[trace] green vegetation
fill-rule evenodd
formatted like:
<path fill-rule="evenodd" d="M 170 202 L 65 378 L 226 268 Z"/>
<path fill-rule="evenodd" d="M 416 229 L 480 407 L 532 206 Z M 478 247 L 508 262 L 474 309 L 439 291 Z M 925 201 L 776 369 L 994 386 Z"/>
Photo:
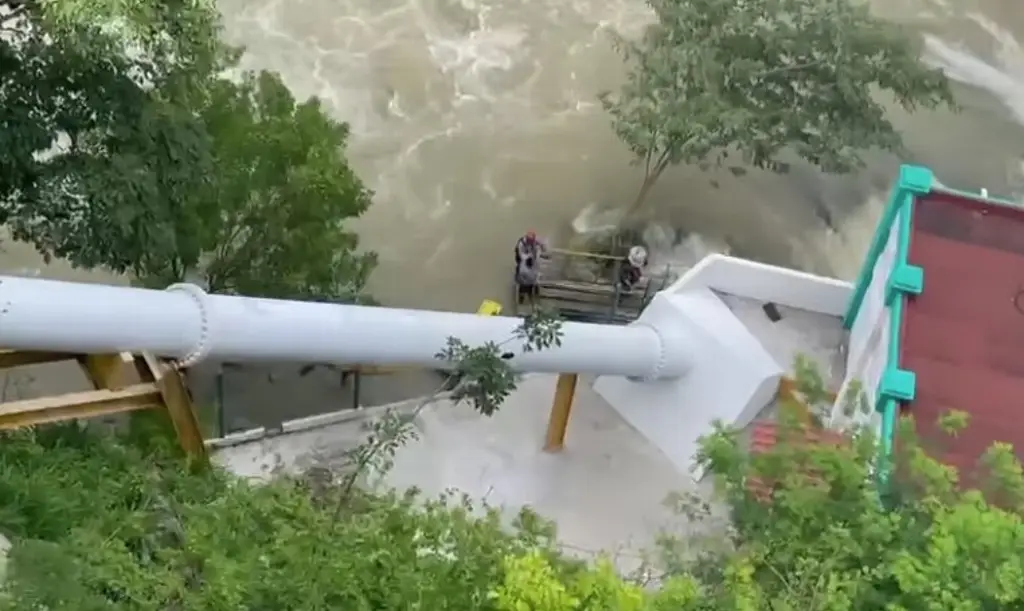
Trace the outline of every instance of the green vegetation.
<path fill-rule="evenodd" d="M 609 559 L 585 565 L 559 551 L 553 526 L 525 508 L 513 519 L 453 494 L 438 498 L 366 488 L 364 474 L 387 469 L 392 456 L 412 435 L 406 414 L 391 413 L 371 425 L 367 442 L 349 452 L 347 464 L 336 473 L 313 472 L 257 486 L 216 470 L 188 475 L 170 439 L 134 432 L 131 439 L 106 437 L 75 425 L 5 433 L 0 448 L 0 530 L 14 540 L 0 609 L 68 611 L 198 609 L 350 609 L 372 611 L 427 609 L 515 611 L 621 611 L 892 610 L 922 611 L 1019 609 L 1024 602 L 1024 475 L 1008 447 L 995 446 L 984 459 L 986 493 L 957 491 L 955 472 L 930 458 L 904 423 L 892 493 L 880 504 L 872 473 L 877 450 L 873 436 L 861 431 L 842 444 L 807 444 L 805 412 L 792 405 L 779 421 L 780 444 L 763 454 L 748 456 L 736 433 L 722 428 L 703 442 L 702 457 L 731 520 L 714 538 L 689 539 L 665 536 L 638 579 L 618 574 Z M 711 515 L 708 504 L 674 498 L 679 511 L 700 520 Z M 943 422 L 953 436 L 967 419 L 954 413 Z M 486 358 L 502 360 L 492 349 Z"/>
<path fill-rule="evenodd" d="M 931 459 L 905 424 L 890 486 L 881 500 L 875 485 L 875 439 L 862 431 L 843 444 L 807 444 L 803 435 L 808 419 L 786 411 L 777 448 L 750 457 L 734 431 L 720 430 L 703 442 L 703 460 L 731 520 L 713 541 L 665 537 L 638 580 L 618 574 L 608 560 L 584 565 L 560 552 L 552 525 L 525 509 L 513 521 L 462 498 L 373 490 L 364 476 L 386 470 L 396 451 L 413 436 L 409 414 L 391 413 L 369 426 L 366 443 L 353 448 L 338 473 L 313 472 L 256 486 L 215 469 L 192 474 L 160 428 L 113 435 L 71 424 L 0 434 L 0 531 L 14 541 L 0 594 L 0 611 L 479 610 L 508 611 L 982 611 L 1024 608 L 1024 474 L 1009 447 L 995 446 L 984 459 L 985 491 L 959 492 L 955 472 Z M 213 0 L 153 2 L 145 0 L 0 0 L 0 222 L 48 256 L 65 257 L 78 265 L 131 273 L 145 283 L 164 284 L 200 273 L 213 290 L 322 299 L 358 299 L 374 261 L 342 223 L 366 210 L 371 196 L 343 158 L 348 127 L 329 118 L 315 100 L 298 103 L 273 74 L 244 74 L 235 82 L 220 76 L 237 65 L 238 51 L 221 44 Z M 785 170 L 779 155 L 786 149 L 829 172 L 855 168 L 864 149 L 899 150 L 900 140 L 871 92 L 886 89 L 906 108 L 953 103 L 943 76 L 922 67 L 907 34 L 870 18 L 863 7 L 836 0 L 651 0 L 659 21 L 639 43 L 619 42 L 634 73 L 624 89 L 605 100 L 618 132 L 647 170 L 635 208 L 667 167 L 682 162 Z M 471 347 L 453 338 L 437 355 L 455 366 L 455 397 L 491 415 L 515 386 L 509 363 L 518 350 L 543 349 L 560 341 L 557 320 L 530 318 L 510 341 Z M 679 511 L 708 518 L 710 506 L 679 501 Z M 945 421 L 952 433 L 965 422 L 958 413 Z"/>
<path fill-rule="evenodd" d="M 365 212 L 372 196 L 344 159 L 349 127 L 330 118 L 315 99 L 297 103 L 276 74 L 243 74 L 234 82 L 220 76 L 237 65 L 239 52 L 220 42 L 219 16 L 212 1 L 182 2 L 55 0 L 0 0 L 0 60 L 5 78 L 0 93 L 0 221 L 18 238 L 33 243 L 46 257 L 62 257 L 79 266 L 130 273 L 142 283 L 160 285 L 199 276 L 213 289 L 268 296 L 349 300 L 358 298 L 375 259 L 372 253 L 359 252 L 357 236 L 342 227 L 344 221 Z"/>
<path fill-rule="evenodd" d="M 942 73 L 921 64 L 917 33 L 870 16 L 866 3 L 843 0 L 746 0 L 725 3 L 718 0 L 647 0 L 658 19 L 639 41 L 619 39 L 617 45 L 630 70 L 629 79 L 618 92 L 603 97 L 615 130 L 644 169 L 645 177 L 631 211 L 641 207 L 654 184 L 667 168 L 678 163 L 729 168 L 736 176 L 753 167 L 782 172 L 789 167 L 781 160 L 786 152 L 829 172 L 845 172 L 861 166 L 860 152 L 870 149 L 901 152 L 901 137 L 887 118 L 881 101 L 889 97 L 908 110 L 954 104 L 948 81 Z"/>

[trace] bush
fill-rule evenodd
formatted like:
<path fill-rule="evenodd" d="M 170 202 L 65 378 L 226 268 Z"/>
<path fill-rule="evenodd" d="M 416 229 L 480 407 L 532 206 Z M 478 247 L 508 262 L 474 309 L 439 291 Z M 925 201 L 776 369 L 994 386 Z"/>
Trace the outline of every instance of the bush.
<path fill-rule="evenodd" d="M 1019 609 L 1024 601 L 1024 523 L 1021 519 L 1021 466 L 1008 447 L 995 445 L 983 461 L 989 473 L 985 494 L 977 490 L 959 491 L 956 471 L 935 461 L 916 439 L 909 419 L 902 423 L 896 469 L 886 494 L 880 497 L 875 481 L 876 445 L 871 432 L 856 432 L 846 444 L 804 444 L 805 413 L 787 409 L 781 423 L 783 443 L 755 456 L 747 453 L 735 431 L 721 429 L 703 442 L 703 460 L 732 516 L 727 546 L 710 551 L 687 549 L 687 542 L 670 538 L 663 542 L 662 587 L 649 593 L 615 576 L 605 564 L 599 564 L 582 575 L 566 578 L 537 558 L 516 558 L 506 565 L 505 583 L 497 589 L 500 610 L 570 611 L 587 609 L 709 611 L 848 609 L 945 610 Z M 762 486 L 752 486 L 751 481 L 771 482 L 768 499 Z M 943 419 L 946 423 L 966 421 L 962 414 Z"/>
<path fill-rule="evenodd" d="M 468 500 L 451 495 L 431 500 L 414 491 L 376 495 L 305 478 L 282 478 L 265 485 L 253 485 L 215 469 L 188 475 L 183 460 L 168 450 L 144 453 L 122 439 L 101 436 L 73 425 L 5 434 L 0 449 L 0 528 L 14 539 L 4 609 L 90 610 L 95 609 L 342 609 L 349 610 L 468 609 L 487 608 L 491 586 L 501 579 L 504 559 L 534 552 L 566 570 L 571 566 L 555 554 L 552 527 L 525 509 L 509 528 L 495 510 L 478 511 Z"/>
<path fill-rule="evenodd" d="M 0 529 L 14 540 L 1 610 L 186 609 L 192 610 L 265 609 L 580 611 L 931 610 L 1019 609 L 1024 603 L 1024 524 L 1021 519 L 1024 482 L 1020 465 L 1007 446 L 995 446 L 984 459 L 986 489 L 960 491 L 955 471 L 936 462 L 915 438 L 910 421 L 904 421 L 889 487 L 880 496 L 875 477 L 876 445 L 871 432 L 858 432 L 841 444 L 807 444 L 807 411 L 784 409 L 778 446 L 750 456 L 737 432 L 721 428 L 703 442 L 702 459 L 731 518 L 726 534 L 714 547 L 701 547 L 693 540 L 665 537 L 642 581 L 620 576 L 607 558 L 589 565 L 569 560 L 559 552 L 552 525 L 525 509 L 510 526 L 500 514 L 455 495 L 427 499 L 417 492 L 374 494 L 354 485 L 356 471 L 340 478 L 283 478 L 258 487 L 215 469 L 190 475 L 170 445 L 101 436 L 73 425 L 4 434 L 0 447 Z M 373 443 L 353 450 L 351 458 L 359 468 L 378 464 L 365 448 L 388 455 L 403 439 L 389 436 L 387 419 L 372 430 Z M 953 434 L 967 419 L 956 413 L 943 421 Z"/>

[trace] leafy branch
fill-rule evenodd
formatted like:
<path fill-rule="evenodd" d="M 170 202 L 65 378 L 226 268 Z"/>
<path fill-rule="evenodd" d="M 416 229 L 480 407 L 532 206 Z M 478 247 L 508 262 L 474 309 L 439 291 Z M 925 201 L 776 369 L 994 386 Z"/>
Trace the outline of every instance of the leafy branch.
<path fill-rule="evenodd" d="M 779 157 L 794 155 L 826 172 L 849 172 L 862 166 L 861 152 L 874 149 L 900 153 L 903 142 L 875 91 L 889 92 L 907 111 L 940 106 L 956 107 L 948 79 L 940 71 L 921 64 L 918 34 L 875 17 L 863 3 L 813 0 L 747 0 L 740 6 L 717 0 L 647 0 L 656 20 L 638 41 L 613 36 L 613 44 L 628 67 L 627 78 L 617 92 L 600 96 L 615 131 L 644 169 L 644 178 L 630 212 L 640 209 L 659 177 L 673 164 L 693 164 L 703 169 L 725 167 L 735 176 L 742 176 L 749 167 L 784 173 L 790 166 Z"/>
<path fill-rule="evenodd" d="M 434 356 L 451 368 L 446 380 L 410 412 L 402 413 L 393 409 L 387 410 L 381 418 L 366 424 L 367 433 L 364 442 L 346 453 L 349 469 L 341 482 L 336 515 L 340 515 L 358 481 L 369 473 L 386 473 L 393 465 L 394 457 L 400 448 L 418 437 L 413 423 L 422 411 L 437 400 L 443 391 L 449 390 L 448 398 L 455 404 L 469 402 L 478 413 L 491 417 L 515 389 L 519 378 L 512 366 L 517 349 L 523 353 L 538 351 L 560 346 L 562 337 L 562 321 L 553 313 L 540 308 L 523 319 L 510 337 L 500 342 L 488 342 L 480 346 L 470 346 L 458 338 L 450 337 L 445 347 Z"/>

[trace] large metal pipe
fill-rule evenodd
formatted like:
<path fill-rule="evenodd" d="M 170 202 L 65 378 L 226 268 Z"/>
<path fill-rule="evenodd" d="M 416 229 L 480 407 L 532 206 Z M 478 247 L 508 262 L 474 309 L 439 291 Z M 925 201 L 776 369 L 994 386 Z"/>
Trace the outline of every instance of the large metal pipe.
<path fill-rule="evenodd" d="M 61 351 L 81 353 L 146 352 L 192 364 L 206 358 L 240 361 L 290 361 L 308 363 L 408 364 L 435 367 L 442 365 L 435 356 L 453 336 L 474 347 L 489 342 L 503 343 L 516 356 L 509 362 L 520 371 L 619 375 L 651 379 L 677 377 L 689 369 L 689 351 L 665 343 L 678 342 L 679 334 L 664 333 L 655 325 L 638 323 L 628 326 L 563 323 L 561 347 L 522 353 L 521 341 L 510 340 L 521 319 L 443 312 L 305 302 L 207 294 L 195 285 L 178 284 L 165 291 L 15 277 L 0 276 L 0 347 L 8 349 Z"/>

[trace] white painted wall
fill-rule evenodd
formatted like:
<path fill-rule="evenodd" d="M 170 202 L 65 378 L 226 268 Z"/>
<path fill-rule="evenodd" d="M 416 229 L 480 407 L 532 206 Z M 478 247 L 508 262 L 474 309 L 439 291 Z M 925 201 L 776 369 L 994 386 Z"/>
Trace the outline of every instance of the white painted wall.
<path fill-rule="evenodd" d="M 861 361 L 849 370 L 832 409 L 828 427 L 837 430 L 847 430 L 864 426 L 874 428 L 876 433 L 880 433 L 881 417 L 875 410 L 876 393 L 887 365 L 890 328 L 888 324 L 879 324 L 867 347 L 863 352 Z"/>
<path fill-rule="evenodd" d="M 718 254 L 713 254 L 705 257 L 673 284 L 665 289 L 667 293 L 676 294 L 688 289 L 709 288 L 758 300 L 835 316 L 844 316 L 854 288 L 851 283 L 836 279 Z"/>
<path fill-rule="evenodd" d="M 885 305 L 885 295 L 886 285 L 893 268 L 897 253 L 900 222 L 900 214 L 897 214 L 891 228 L 885 245 L 874 265 L 872 279 L 867 290 L 861 307 L 851 329 L 847 363 L 847 371 L 855 370 L 860 363 L 878 326 L 889 324 L 889 313 Z"/>
<path fill-rule="evenodd" d="M 898 246 L 901 211 L 895 218 L 885 245 L 874 266 L 872 279 L 866 292 L 862 306 L 851 328 L 847 360 L 846 377 L 833 407 L 829 424 L 831 428 L 842 429 L 858 426 L 880 427 L 881 419 L 874 409 L 876 391 L 887 365 L 891 330 L 891 311 L 885 304 L 886 285 L 896 262 Z M 859 388 L 867 402 L 868 410 L 855 409 L 850 414 L 850 402 L 856 399 L 851 393 Z"/>

